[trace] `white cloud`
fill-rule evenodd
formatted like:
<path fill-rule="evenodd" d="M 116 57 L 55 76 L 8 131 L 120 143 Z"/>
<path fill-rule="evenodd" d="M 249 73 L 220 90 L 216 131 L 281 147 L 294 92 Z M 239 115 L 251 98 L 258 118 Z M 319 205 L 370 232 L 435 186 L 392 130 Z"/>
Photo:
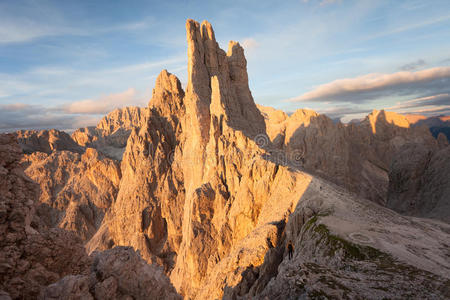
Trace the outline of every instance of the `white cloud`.
<path fill-rule="evenodd" d="M 429 116 L 441 114 L 450 114 L 450 94 L 446 93 L 445 94 L 441 94 L 417 98 L 401 102 L 397 102 L 396 105 L 386 108 L 386 109 L 395 111 L 399 113 L 408 114 L 423 114 Z"/>
<path fill-rule="evenodd" d="M 435 105 L 433 106 L 446 104 L 450 103 L 450 94 L 445 93 L 447 94 L 441 94 L 430 96 L 422 97 L 414 99 L 396 103 L 397 104 L 387 109 L 398 109 L 415 108 L 426 105 L 426 106 Z"/>
<path fill-rule="evenodd" d="M 9 44 L 27 42 L 46 37 L 71 35 L 76 36 L 93 36 L 112 32 L 127 31 L 135 31 L 147 29 L 155 24 L 155 20 L 149 17 L 135 22 L 127 22 L 106 26 L 101 26 L 97 24 L 91 24 L 87 22 L 79 22 L 72 24 L 56 9 L 50 6 L 46 6 L 42 3 L 39 5 L 32 5 L 35 11 L 27 11 L 27 9 L 20 9 L 16 11 L 17 7 L 12 9 L 6 5 L 0 3 L 0 44 Z"/>
<path fill-rule="evenodd" d="M 406 24 L 402 26 L 398 26 L 390 30 L 382 32 L 377 33 L 377 34 L 370 36 L 367 37 L 368 40 L 391 35 L 398 34 L 404 32 L 413 30 L 429 26 L 448 21 L 450 19 L 450 15 L 447 15 L 436 18 L 433 18 L 419 22 L 415 22 Z"/>
<path fill-rule="evenodd" d="M 32 107 L 31 105 L 22 103 L 12 103 L 14 104 L 10 104 L 2 105 L 1 108 L 2 110 L 10 112 L 19 111 L 27 109 Z"/>
<path fill-rule="evenodd" d="M 242 47 L 247 51 L 251 51 L 256 48 L 259 47 L 259 43 L 253 38 L 245 38 L 241 43 Z"/>
<path fill-rule="evenodd" d="M 450 111 L 450 105 L 444 105 L 446 106 L 432 107 L 425 107 L 415 110 L 414 113 L 433 114 L 433 115 L 437 113 L 447 113 L 447 115 Z"/>

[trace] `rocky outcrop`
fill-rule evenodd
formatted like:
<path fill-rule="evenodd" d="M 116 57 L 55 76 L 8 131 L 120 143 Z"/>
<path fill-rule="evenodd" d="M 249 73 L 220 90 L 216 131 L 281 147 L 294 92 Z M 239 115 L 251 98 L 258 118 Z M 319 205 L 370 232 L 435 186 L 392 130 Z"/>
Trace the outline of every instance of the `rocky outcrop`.
<path fill-rule="evenodd" d="M 37 213 L 48 227 L 59 227 L 73 232 L 85 241 L 91 238 L 100 226 L 104 215 L 117 195 L 118 187 L 121 175 L 119 163 L 106 157 L 93 148 L 85 148 L 93 143 L 80 143 L 80 135 L 74 134 L 79 138 L 76 143 L 67 133 L 53 129 L 38 131 L 17 131 L 15 135 L 25 155 L 21 160 L 28 176 L 39 184 L 39 200 L 40 204 L 36 206 Z M 109 118 L 104 118 L 100 124 L 112 123 L 111 130 L 117 125 L 117 130 L 104 138 L 109 141 L 114 140 L 113 144 L 124 148 L 129 133 L 120 139 L 117 131 L 126 130 L 130 131 L 129 126 L 133 126 L 125 122 L 113 122 L 114 117 L 124 117 L 125 113 L 112 112 Z M 129 113 L 129 118 L 136 118 L 136 112 L 140 112 L 140 109 L 123 109 Z"/>
<path fill-rule="evenodd" d="M 120 129 L 131 130 L 132 128 L 140 126 L 144 122 L 145 118 L 145 108 L 135 107 L 123 107 L 125 108 L 116 109 L 103 118 L 97 125 L 97 128 L 105 131 L 106 135 L 110 135 Z"/>
<path fill-rule="evenodd" d="M 31 130 L 21 130 L 16 132 L 15 134 L 17 137 L 18 142 L 22 149 L 24 153 L 29 154 L 36 152 L 43 152 L 49 154 L 53 151 L 58 150 L 65 150 L 78 153 L 84 153 L 84 148 L 79 145 L 75 142 L 72 139 L 67 133 L 54 129 L 50 130 L 43 130 L 39 131 Z"/>
<path fill-rule="evenodd" d="M 449 144 L 449 142 L 447 138 L 443 133 L 439 133 L 437 137 L 437 144 L 439 149 L 441 149 L 447 147 Z"/>
<path fill-rule="evenodd" d="M 274 181 L 289 180 L 290 176 L 286 168 L 279 172 L 280 167 L 264 158 L 260 148 L 250 137 L 266 129 L 263 120 L 252 99 L 248 86 L 243 53 L 239 45 L 232 41 L 228 54 L 218 48 L 211 26 L 207 23 L 200 25 L 192 20 L 187 22 L 190 74 L 186 96 L 177 78 L 163 70 L 158 77 L 152 99 L 149 104 L 149 113 L 146 124 L 131 132 L 122 162 L 122 178 L 118 195 L 109 215 L 105 218 L 103 235 L 95 236 L 98 247 L 103 248 L 110 237 L 115 245 L 130 245 L 139 250 L 147 261 L 162 263 L 178 290 L 187 297 L 194 297 L 210 273 L 220 269 L 218 262 L 229 254 L 233 245 L 247 236 L 256 225 L 260 214 L 269 209 L 266 202 L 272 206 L 284 195 L 276 193 Z M 277 231 L 277 225 L 266 225 L 260 232 L 258 242 L 261 247 L 249 259 L 253 261 L 261 259 L 267 246 L 266 237 Z M 278 215 L 286 215 L 289 206 L 288 201 Z M 220 297 L 220 289 L 214 291 Z M 287 186 L 286 193 L 293 187 Z"/>
<path fill-rule="evenodd" d="M 105 219 L 102 235 L 95 235 L 95 241 L 89 244 L 90 251 L 97 248 L 102 249 L 106 248 L 105 242 L 120 245 L 130 245 L 139 250 L 144 258 L 148 261 L 155 261 L 164 265 L 166 269 L 172 269 L 174 252 L 180 242 L 182 209 L 184 197 L 182 184 L 183 180 L 183 175 L 178 164 L 173 164 L 179 150 L 181 126 L 179 119 L 183 117 L 184 112 L 183 99 L 184 93 L 177 78 L 164 70 L 158 77 L 156 86 L 153 95 L 151 108 L 147 110 L 146 122 L 141 127 L 133 129 L 128 140 L 121 167 L 122 175 L 119 192 L 110 213 Z"/>
<path fill-rule="evenodd" d="M 374 111 L 361 122 L 344 125 L 339 122 L 335 124 L 330 118 L 310 110 L 300 109 L 290 116 L 283 112 L 261 106 L 260 108 L 265 118 L 267 130 L 267 136 L 259 136 L 259 143 L 272 147 L 275 153 L 285 152 L 295 161 L 297 166 L 312 173 L 316 174 L 345 187 L 362 197 L 369 199 L 385 206 L 387 199 L 389 180 L 388 174 L 393 157 L 403 150 L 402 145 L 427 145 L 435 148 L 436 142 L 427 129 L 422 127 L 412 128 L 404 116 L 392 112 Z"/>
<path fill-rule="evenodd" d="M 125 108 L 116 109 L 100 120 L 96 127 L 88 127 L 78 129 L 72 133 L 72 138 L 75 142 L 84 147 L 91 147 L 96 149 L 103 154 L 109 157 L 117 160 L 121 160 L 127 141 L 132 129 L 140 126 L 145 123 L 145 119 L 147 114 L 146 108 L 134 107 L 123 107 Z"/>
<path fill-rule="evenodd" d="M 27 175 L 40 184 L 39 204 L 37 208 L 37 214 L 51 227 L 59 227 L 75 233 L 84 241 L 88 241 L 98 230 L 105 214 L 116 197 L 121 176 L 120 165 L 117 161 L 121 159 L 132 128 L 140 126 L 146 116 L 147 108 L 128 107 L 121 109 L 117 109 L 106 116 L 99 122 L 98 126 L 78 129 L 70 136 L 64 132 L 55 130 L 31 131 L 19 131 L 15 133 L 24 152 L 28 154 L 22 160 Z"/>
<path fill-rule="evenodd" d="M 40 185 L 39 202 L 36 213 L 51 227 L 59 227 L 71 231 L 85 241 L 91 238 L 97 231 L 106 212 L 116 197 L 121 176 L 120 166 L 117 162 L 105 157 L 93 148 L 87 148 L 83 155 L 67 151 L 54 151 L 50 155 L 39 152 L 24 156 L 22 163 L 27 167 L 25 173 Z"/>
<path fill-rule="evenodd" d="M 4 133 L 0 138 L 0 267 L 0 290 L 4 290 L 14 299 L 31 299 L 37 296 L 41 288 L 57 280 L 64 275 L 73 274 L 81 274 L 90 262 L 79 239 L 72 234 L 60 229 L 48 229 L 38 216 L 34 214 L 35 209 L 34 204 L 38 195 L 38 186 L 24 174 L 23 170 L 19 163 L 22 153 L 14 135 Z"/>
<path fill-rule="evenodd" d="M 67 276 L 55 283 L 48 286 L 41 294 L 41 299 L 130 299 L 183 299 L 177 293 L 164 273 L 162 268 L 155 265 L 148 265 L 131 247 L 115 247 L 117 248 L 94 254 L 93 263 L 89 274 L 85 275 L 75 275 Z"/>

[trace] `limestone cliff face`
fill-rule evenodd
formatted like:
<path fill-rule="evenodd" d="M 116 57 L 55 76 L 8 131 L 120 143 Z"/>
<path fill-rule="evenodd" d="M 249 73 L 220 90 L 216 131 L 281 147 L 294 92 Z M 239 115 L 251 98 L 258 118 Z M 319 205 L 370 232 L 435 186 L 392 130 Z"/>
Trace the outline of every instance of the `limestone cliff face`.
<path fill-rule="evenodd" d="M 180 243 L 181 229 L 181 217 L 184 198 L 183 185 L 183 175 L 180 170 L 181 160 L 179 160 L 181 142 L 179 136 L 182 130 L 182 126 L 179 119 L 183 117 L 184 111 L 183 99 L 184 93 L 178 79 L 164 70 L 158 77 L 157 82 L 144 123 L 139 127 L 133 129 L 128 140 L 121 167 L 123 175 L 116 201 L 106 222 L 110 234 L 115 244 L 122 245 L 130 245 L 139 250 L 147 261 L 157 261 L 164 264 L 167 268 L 172 268 L 174 252 Z"/>
<path fill-rule="evenodd" d="M 104 215 L 111 205 L 117 194 L 121 175 L 119 164 L 115 161 L 105 157 L 93 148 L 87 148 L 85 153 L 81 155 L 70 151 L 55 151 L 49 154 L 38 152 L 25 156 L 21 162 L 27 167 L 25 173 L 40 185 L 39 203 L 37 207 L 37 212 L 49 227 L 59 227 L 71 231 L 85 241 L 91 238 L 97 231 L 103 219 Z"/>
<path fill-rule="evenodd" d="M 39 210 L 38 194 L 39 186 L 25 175 L 21 161 L 22 150 L 17 143 L 16 137 L 11 134 L 0 134 L 0 298 L 5 299 L 124 299 L 132 297 L 136 299 L 181 299 L 160 267 L 147 264 L 133 249 L 119 247 L 88 257 L 80 239 L 71 232 L 58 228 L 50 228 L 44 223 L 48 217 L 34 213 Z M 89 177 L 90 183 L 78 178 L 72 180 L 71 184 L 87 185 L 84 187 L 89 190 L 89 184 L 98 183 L 106 179 L 98 162 L 98 152 L 89 148 L 82 157 L 78 167 L 89 166 L 82 175 Z M 113 169 L 104 170 L 113 181 L 116 165 L 109 166 Z M 47 168 L 55 168 L 51 159 L 45 162 Z M 61 159 L 65 155 L 54 152 L 56 159 Z M 100 206 L 103 199 L 93 198 L 100 201 L 94 204 Z M 83 228 L 75 228 L 76 233 L 83 232 Z M 66 159 L 76 159 L 66 155 Z M 94 194 L 83 195 L 88 198 Z M 71 210 L 67 207 L 66 214 Z M 91 185 L 90 190 L 96 190 Z M 42 172 L 43 176 L 49 175 Z"/>
<path fill-rule="evenodd" d="M 360 196 L 384 205 L 387 201 L 389 180 L 388 173 L 395 155 L 405 150 L 404 145 L 427 145 L 432 148 L 436 146 L 436 142 L 428 130 L 422 127 L 411 128 L 409 123 L 404 116 L 392 112 L 374 111 L 358 124 L 350 124 L 346 126 L 340 123 L 334 124 L 332 120 L 311 110 L 300 109 L 290 116 L 270 108 L 260 107 L 265 117 L 267 130 L 267 138 L 263 142 L 277 149 L 285 151 L 296 160 L 298 166 L 310 172 L 317 174 L 346 187 Z"/>
<path fill-rule="evenodd" d="M 112 130 L 117 125 L 116 131 L 102 135 L 102 144 L 95 139 L 89 141 L 81 142 L 81 136 L 88 137 L 81 129 L 74 133 L 75 140 L 65 132 L 55 130 L 27 131 L 23 130 L 15 133 L 19 144 L 25 154 L 21 161 L 27 175 L 39 184 L 39 204 L 36 208 L 38 216 L 50 227 L 58 227 L 71 231 L 85 241 L 89 240 L 97 231 L 103 219 L 104 215 L 117 195 L 119 182 L 121 177 L 119 162 L 104 156 L 105 145 L 104 140 L 116 142 L 109 144 L 124 147 L 129 133 L 124 133 L 126 137 L 121 136 L 122 131 L 130 130 L 131 123 L 126 122 L 125 112 L 129 112 L 130 119 L 138 119 L 140 109 L 125 108 L 123 113 L 113 112 L 110 117 L 104 118 L 102 124 L 111 123 Z M 125 119 L 121 122 L 114 122 L 115 117 Z M 93 146 L 98 146 L 99 150 L 90 147 Z M 96 139 L 101 135 L 95 135 Z M 116 149 L 111 145 L 110 149 Z"/>
<path fill-rule="evenodd" d="M 97 125 L 97 128 L 105 131 L 106 135 L 109 135 L 121 129 L 130 130 L 135 127 L 140 125 L 145 117 L 145 115 L 142 111 L 146 110 L 139 107 L 125 107 L 120 109 L 116 109 L 103 118 Z"/>

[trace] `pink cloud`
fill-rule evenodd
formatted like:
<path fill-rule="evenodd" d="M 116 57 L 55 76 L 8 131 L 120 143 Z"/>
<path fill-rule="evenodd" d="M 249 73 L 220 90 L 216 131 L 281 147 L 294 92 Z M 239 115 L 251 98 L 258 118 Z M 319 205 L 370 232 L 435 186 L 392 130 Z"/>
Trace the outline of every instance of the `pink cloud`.
<path fill-rule="evenodd" d="M 102 96 L 97 99 L 87 99 L 73 102 L 64 106 L 63 109 L 64 112 L 70 114 L 104 114 L 108 113 L 114 109 L 132 105 L 143 105 L 148 100 L 138 97 L 136 90 L 134 88 L 130 88 L 124 92 Z"/>
<path fill-rule="evenodd" d="M 350 102 L 355 101 L 362 102 L 366 99 L 374 99 L 382 96 L 389 92 L 392 95 L 403 93 L 416 92 L 421 90 L 419 89 L 427 90 L 431 89 L 428 83 L 442 79 L 450 80 L 450 67 L 436 67 L 415 72 L 404 71 L 388 74 L 373 73 L 353 78 L 339 79 L 326 84 L 321 85 L 311 91 L 289 100 L 294 102 L 311 101 L 333 101 Z M 448 89 L 448 82 L 445 82 L 438 86 L 433 86 L 433 88 L 444 88 Z"/>

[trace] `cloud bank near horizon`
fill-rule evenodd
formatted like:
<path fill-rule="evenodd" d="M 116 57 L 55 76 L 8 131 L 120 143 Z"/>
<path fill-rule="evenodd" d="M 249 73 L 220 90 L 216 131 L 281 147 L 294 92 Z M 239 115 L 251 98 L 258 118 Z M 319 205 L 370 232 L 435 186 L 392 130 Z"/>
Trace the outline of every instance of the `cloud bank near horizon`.
<path fill-rule="evenodd" d="M 433 93 L 438 93 L 450 90 L 450 67 L 436 67 L 415 72 L 407 71 L 403 71 L 390 74 L 373 73 L 351 78 L 339 79 L 319 86 L 314 89 L 299 96 L 287 100 L 294 102 L 340 102 L 363 103 L 372 100 L 388 96 L 400 96 Z"/>
<path fill-rule="evenodd" d="M 49 129 L 53 128 L 61 130 L 73 130 L 82 127 L 95 126 L 101 118 L 115 109 L 127 106 L 146 106 L 149 99 L 148 95 L 140 95 L 134 88 L 130 88 L 125 91 L 113 94 L 103 95 L 95 99 L 86 99 L 82 100 L 55 106 L 33 105 L 24 103 L 0 104 L 0 132 L 9 132 L 24 129 Z"/>

